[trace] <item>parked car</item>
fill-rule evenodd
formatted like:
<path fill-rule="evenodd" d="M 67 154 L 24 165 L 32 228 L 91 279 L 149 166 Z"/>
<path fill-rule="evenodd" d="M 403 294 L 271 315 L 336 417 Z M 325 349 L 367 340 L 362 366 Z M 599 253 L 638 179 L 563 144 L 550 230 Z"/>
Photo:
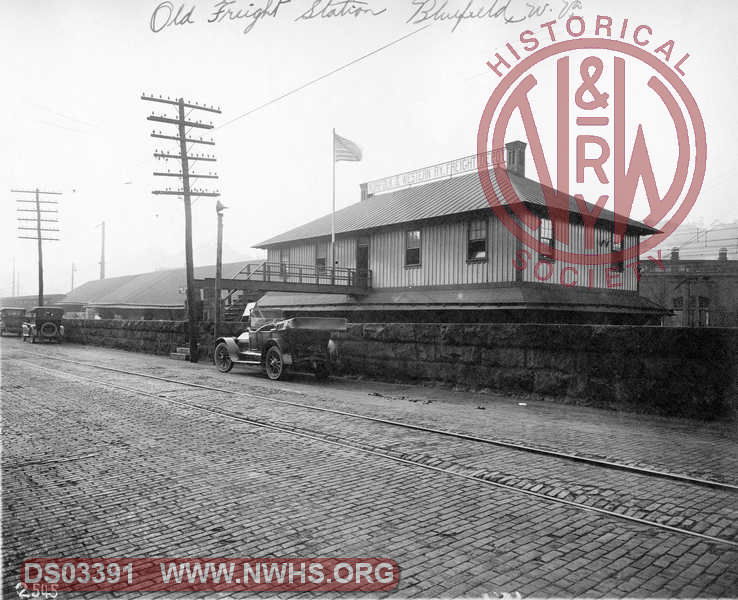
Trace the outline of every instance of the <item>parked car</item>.
<path fill-rule="evenodd" d="M 303 371 L 312 371 L 318 379 L 326 379 L 329 374 L 330 353 L 329 346 L 332 331 L 346 330 L 346 319 L 338 318 L 298 317 L 259 325 L 258 329 L 250 329 L 236 337 L 222 337 L 215 340 L 214 361 L 220 372 L 229 372 L 235 363 L 261 367 L 271 380 L 280 380 L 288 370 Z"/>
<path fill-rule="evenodd" d="M 0 309 L 0 336 L 4 336 L 6 333 L 15 335 L 16 336 L 21 336 L 22 332 L 22 326 L 25 319 L 25 308 L 4 307 Z"/>
<path fill-rule="evenodd" d="M 63 309 L 54 307 L 34 307 L 26 316 L 26 320 L 23 324 L 22 329 L 22 335 L 24 343 L 29 338 L 33 344 L 37 341 L 54 341 L 61 344 L 64 333 L 64 328 L 62 324 Z"/>

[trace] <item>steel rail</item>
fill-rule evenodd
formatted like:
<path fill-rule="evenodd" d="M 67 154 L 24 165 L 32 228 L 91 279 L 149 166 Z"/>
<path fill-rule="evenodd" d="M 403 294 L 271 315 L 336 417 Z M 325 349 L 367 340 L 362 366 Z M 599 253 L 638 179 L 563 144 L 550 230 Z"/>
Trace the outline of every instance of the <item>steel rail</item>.
<path fill-rule="evenodd" d="M 530 496 L 587 511 L 591 511 L 621 520 L 664 530 L 690 537 L 694 537 L 717 544 L 722 544 L 738 548 L 738 541 L 716 537 L 649 520 L 627 515 L 577 502 L 558 498 L 550 495 L 523 489 L 512 485 L 491 481 L 479 476 L 471 475 L 440 467 L 425 464 L 418 461 L 400 457 L 341 441 L 331 440 L 324 437 L 287 427 L 267 423 L 235 414 L 229 411 L 187 402 L 109 382 L 39 365 L 33 366 L 52 373 L 65 375 L 77 379 L 81 379 L 107 387 L 155 399 L 176 405 L 216 415 L 255 426 L 359 452 L 447 475 Z"/>
<path fill-rule="evenodd" d="M 625 464 L 517 443 L 456 432 L 350 412 L 265 396 L 248 392 L 244 392 L 163 377 L 150 374 L 99 365 L 22 350 L 21 352 L 45 358 L 104 370 L 177 384 L 184 386 L 231 394 L 248 398 L 263 400 L 301 408 L 334 414 L 412 430 L 437 434 L 458 439 L 491 445 L 607 468 L 707 487 L 738 492 L 738 485 L 643 467 Z M 282 387 L 283 391 L 290 392 Z"/>

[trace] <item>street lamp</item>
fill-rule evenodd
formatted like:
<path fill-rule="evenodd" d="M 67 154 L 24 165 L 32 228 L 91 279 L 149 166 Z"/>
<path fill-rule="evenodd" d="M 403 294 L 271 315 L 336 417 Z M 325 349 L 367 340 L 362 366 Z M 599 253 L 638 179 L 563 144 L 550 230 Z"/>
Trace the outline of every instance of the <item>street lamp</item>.
<path fill-rule="evenodd" d="M 221 318 L 221 294 L 222 262 L 222 239 L 223 217 L 223 211 L 226 207 L 218 200 L 216 204 L 217 222 L 217 240 L 216 263 L 215 288 L 214 303 L 215 303 L 214 330 L 213 329 L 214 340 L 218 338 L 218 329 Z"/>

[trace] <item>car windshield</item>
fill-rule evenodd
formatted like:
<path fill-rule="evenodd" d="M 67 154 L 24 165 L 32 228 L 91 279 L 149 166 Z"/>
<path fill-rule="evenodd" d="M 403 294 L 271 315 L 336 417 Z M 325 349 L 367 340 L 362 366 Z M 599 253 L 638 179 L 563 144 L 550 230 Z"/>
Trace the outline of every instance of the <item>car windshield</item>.
<path fill-rule="evenodd" d="M 61 312 L 54 310 L 47 309 L 45 310 L 37 310 L 35 315 L 39 318 L 47 318 L 52 319 L 61 317 Z"/>

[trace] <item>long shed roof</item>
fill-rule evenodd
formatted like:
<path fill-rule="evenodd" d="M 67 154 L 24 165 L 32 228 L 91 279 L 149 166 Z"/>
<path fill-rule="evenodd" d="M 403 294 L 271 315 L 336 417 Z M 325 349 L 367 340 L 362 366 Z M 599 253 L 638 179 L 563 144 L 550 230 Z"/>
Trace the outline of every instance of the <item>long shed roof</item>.
<path fill-rule="evenodd" d="M 62 300 L 56 303 L 61 306 L 82 304 L 88 306 L 111 307 L 172 308 L 181 308 L 184 304 L 185 295 L 179 292 L 186 284 L 185 268 L 180 269 L 172 269 L 91 281 L 75 288 Z M 222 270 L 223 278 L 232 278 L 248 264 L 257 265 L 263 261 L 242 261 L 224 264 Z M 199 279 L 215 276 L 215 265 L 195 267 L 194 276 Z"/>

